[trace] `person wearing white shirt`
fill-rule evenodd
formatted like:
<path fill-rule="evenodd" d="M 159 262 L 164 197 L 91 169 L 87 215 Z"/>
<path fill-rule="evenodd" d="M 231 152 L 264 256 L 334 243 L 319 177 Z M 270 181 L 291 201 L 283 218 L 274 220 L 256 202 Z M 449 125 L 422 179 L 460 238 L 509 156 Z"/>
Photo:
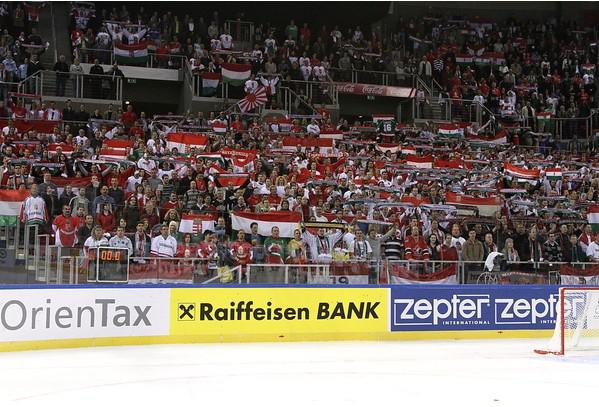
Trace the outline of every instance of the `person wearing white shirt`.
<path fill-rule="evenodd" d="M 128 255 L 130 256 L 133 252 L 133 246 L 131 240 L 125 235 L 125 231 L 124 227 L 120 226 L 117 229 L 117 234 L 109 240 L 109 246 L 117 248 L 124 248 L 128 249 Z"/>
<path fill-rule="evenodd" d="M 99 226 L 95 226 L 92 231 L 91 236 L 87 238 L 83 245 L 85 251 L 89 256 L 90 250 L 92 250 L 101 247 L 105 247 L 109 246 L 109 242 L 107 238 L 103 234 L 103 229 Z M 90 260 L 90 268 L 93 267 Z M 92 254 L 92 258 L 94 258 Z"/>
<path fill-rule="evenodd" d="M 589 261 L 594 262 L 599 262 L 599 234 L 598 232 L 595 236 L 595 240 L 588 245 L 586 252 L 587 257 L 589 257 Z"/>
<path fill-rule="evenodd" d="M 214 51 L 221 50 L 222 48 L 222 44 L 220 40 L 218 39 L 213 39 L 210 41 L 211 49 Z"/>
<path fill-rule="evenodd" d="M 312 68 L 309 64 L 308 61 L 304 61 L 304 63 L 300 68 L 301 73 L 304 80 L 307 81 L 309 80 L 312 74 Z"/>
<path fill-rule="evenodd" d="M 152 256 L 159 257 L 174 258 L 176 255 L 177 247 L 177 243 L 176 239 L 168 234 L 168 227 L 163 224 L 160 230 L 161 234 L 153 238 L 151 244 L 151 252 Z"/>
<path fill-rule="evenodd" d="M 148 158 L 148 154 L 146 152 L 142 158 L 138 160 L 137 164 L 138 168 L 145 170 L 146 172 L 150 172 L 154 169 L 156 168 L 156 163 L 152 160 Z"/>
<path fill-rule="evenodd" d="M 272 77 L 269 79 L 262 76 L 261 78 L 260 76 L 260 83 L 265 87 L 266 87 L 268 94 L 272 96 L 276 95 L 276 87 L 279 81 L 279 77 L 277 76 Z"/>
<path fill-rule="evenodd" d="M 233 40 L 232 36 L 228 33 L 224 33 L 220 35 L 220 40 L 222 48 L 222 49 L 227 50 L 231 50 L 233 47 Z"/>
<path fill-rule="evenodd" d="M 46 116 L 47 120 L 54 121 L 59 121 L 61 118 L 61 113 L 55 106 L 55 102 L 51 102 L 50 106 L 47 110 L 46 112 Z"/>
<path fill-rule="evenodd" d="M 255 76 L 252 74 L 248 80 L 245 83 L 244 89 L 247 94 L 255 92 L 258 88 L 258 83 L 255 79 Z"/>
<path fill-rule="evenodd" d="M 319 135 L 320 133 L 320 128 L 314 119 L 312 122 L 308 125 L 306 129 L 308 134 Z"/>
<path fill-rule="evenodd" d="M 129 192 L 135 192 L 136 188 L 137 185 L 141 185 L 143 180 L 141 176 L 139 171 L 135 171 L 134 175 L 128 177 L 127 182 L 127 187 L 126 191 Z"/>

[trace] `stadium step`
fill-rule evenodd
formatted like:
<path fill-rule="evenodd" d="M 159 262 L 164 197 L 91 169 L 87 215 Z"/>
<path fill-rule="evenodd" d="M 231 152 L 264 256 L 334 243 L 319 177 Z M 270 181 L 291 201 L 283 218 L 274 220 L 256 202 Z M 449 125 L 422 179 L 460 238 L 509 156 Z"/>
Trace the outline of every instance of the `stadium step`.
<path fill-rule="evenodd" d="M 71 62 L 70 40 L 67 27 L 69 27 L 71 11 L 69 2 L 49 2 L 40 10 L 40 20 L 38 26 L 38 32 L 44 42 L 50 42 L 49 48 L 41 55 L 40 60 L 44 69 L 53 69 L 57 56 L 63 54 L 67 57 L 67 61 Z M 52 18 L 54 18 L 54 27 L 52 24 Z"/>

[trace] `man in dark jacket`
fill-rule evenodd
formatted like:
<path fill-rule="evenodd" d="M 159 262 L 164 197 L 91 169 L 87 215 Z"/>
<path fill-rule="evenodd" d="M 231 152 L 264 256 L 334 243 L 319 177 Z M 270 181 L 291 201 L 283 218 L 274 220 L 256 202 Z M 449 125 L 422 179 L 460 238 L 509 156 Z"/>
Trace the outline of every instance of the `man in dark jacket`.
<path fill-rule="evenodd" d="M 103 76 L 94 76 L 89 79 L 91 98 L 102 99 L 102 84 Z M 94 61 L 94 65 L 90 69 L 90 75 L 104 75 L 104 70 L 100 64 L 97 58 Z"/>
<path fill-rule="evenodd" d="M 570 239 L 569 250 L 563 251 L 563 260 L 569 263 L 586 262 L 587 258 L 586 254 L 582 249 L 578 243 L 578 240 L 576 234 L 571 234 Z"/>
<path fill-rule="evenodd" d="M 65 94 L 66 81 L 69 76 L 69 65 L 65 61 L 65 56 L 60 54 L 59 59 L 54 66 L 54 70 L 56 73 L 56 96 L 64 96 Z"/>

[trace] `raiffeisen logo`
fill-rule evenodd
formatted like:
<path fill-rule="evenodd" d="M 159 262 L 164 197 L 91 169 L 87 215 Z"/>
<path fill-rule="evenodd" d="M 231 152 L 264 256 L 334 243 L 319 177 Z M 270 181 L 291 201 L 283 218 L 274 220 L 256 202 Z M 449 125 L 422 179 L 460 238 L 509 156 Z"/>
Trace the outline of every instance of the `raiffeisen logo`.
<path fill-rule="evenodd" d="M 490 295 L 486 294 L 454 294 L 446 298 L 437 298 L 431 299 L 423 298 L 419 299 L 411 298 L 401 298 L 393 300 L 393 325 L 398 326 L 430 326 L 483 325 L 489 323 L 486 317 L 491 303 Z"/>
<path fill-rule="evenodd" d="M 169 298 L 167 290 L 151 289 L 49 289 L 47 290 L 22 290 L 0 291 L 0 342 L 15 340 L 32 340 L 132 336 L 169 335 L 169 321 L 168 308 Z"/>

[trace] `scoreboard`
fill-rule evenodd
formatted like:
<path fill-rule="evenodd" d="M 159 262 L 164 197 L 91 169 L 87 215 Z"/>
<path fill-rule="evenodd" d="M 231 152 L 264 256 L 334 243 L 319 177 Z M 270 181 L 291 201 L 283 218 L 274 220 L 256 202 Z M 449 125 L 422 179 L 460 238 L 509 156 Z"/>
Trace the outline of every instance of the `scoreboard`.
<path fill-rule="evenodd" d="M 89 251 L 88 282 L 109 283 L 127 283 L 129 276 L 129 251 L 127 248 L 105 247 L 99 247 Z"/>

